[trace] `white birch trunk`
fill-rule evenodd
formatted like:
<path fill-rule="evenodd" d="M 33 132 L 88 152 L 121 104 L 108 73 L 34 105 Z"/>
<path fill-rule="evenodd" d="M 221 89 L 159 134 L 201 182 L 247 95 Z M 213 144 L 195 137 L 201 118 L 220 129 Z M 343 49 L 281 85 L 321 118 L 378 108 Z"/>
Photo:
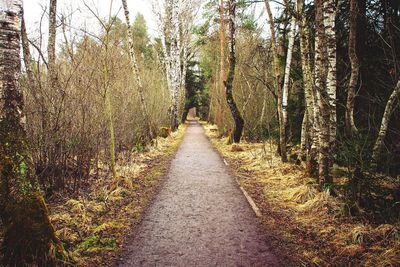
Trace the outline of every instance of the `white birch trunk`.
<path fill-rule="evenodd" d="M 390 96 L 385 108 L 385 110 L 382 119 L 380 128 L 373 150 L 372 160 L 371 164 L 374 169 L 376 169 L 384 146 L 384 143 L 387 133 L 390 117 L 395 107 L 396 98 L 400 98 L 400 80 L 399 80 L 396 85 L 391 95 Z"/>
<path fill-rule="evenodd" d="M 0 219 L 4 236 L 2 246 L 2 255 L 0 265 L 5 266 L 59 266 L 62 262 L 68 265 L 66 254 L 60 241 L 55 234 L 55 230 L 48 216 L 48 211 L 39 186 L 35 172 L 24 126 L 25 122 L 23 94 L 20 86 L 19 79 L 21 72 L 20 48 L 21 26 L 21 19 L 23 8 L 22 0 L 0 0 L 0 167 Z"/>
<path fill-rule="evenodd" d="M 283 124 L 285 137 L 287 136 L 288 126 L 288 112 L 287 110 L 289 93 L 289 89 L 290 73 L 291 69 L 292 55 L 294 44 L 295 35 L 296 27 L 296 21 L 295 17 L 292 17 L 289 31 L 288 36 L 289 41 L 288 46 L 285 71 L 284 77 L 284 81 L 282 93 L 282 110 Z"/>
<path fill-rule="evenodd" d="M 280 54 L 280 50 L 278 47 L 278 43 L 276 39 L 276 35 L 274 19 L 272 13 L 270 5 L 270 0 L 264 0 L 265 6 L 267 13 L 268 21 L 270 28 L 271 41 L 271 45 L 273 56 L 273 70 L 275 82 L 277 93 L 277 104 L 279 124 L 280 139 L 279 146 L 280 150 L 281 158 L 283 162 L 287 162 L 286 141 L 286 136 L 282 108 L 282 90 L 281 77 Z"/>
<path fill-rule="evenodd" d="M 336 70 L 336 26 L 335 22 L 336 16 L 336 0 L 325 0 L 323 4 L 324 14 L 324 22 L 326 42 L 328 57 L 328 63 L 327 82 L 326 82 L 328 91 L 330 108 L 330 140 L 331 152 L 334 153 L 335 143 L 336 143 L 337 125 L 336 97 L 336 89 L 337 85 Z"/>
<path fill-rule="evenodd" d="M 146 131 L 148 132 L 150 141 L 153 137 L 154 139 L 155 135 L 152 128 L 150 116 L 147 107 L 144 94 L 144 88 L 141 77 L 140 69 L 136 59 L 134 48 L 133 35 L 130 23 L 129 12 L 126 0 L 122 0 L 122 3 L 124 11 L 127 26 L 128 42 L 129 53 L 131 62 L 131 66 L 135 76 L 138 87 L 138 91 L 140 100 L 141 108 L 145 121 Z"/>

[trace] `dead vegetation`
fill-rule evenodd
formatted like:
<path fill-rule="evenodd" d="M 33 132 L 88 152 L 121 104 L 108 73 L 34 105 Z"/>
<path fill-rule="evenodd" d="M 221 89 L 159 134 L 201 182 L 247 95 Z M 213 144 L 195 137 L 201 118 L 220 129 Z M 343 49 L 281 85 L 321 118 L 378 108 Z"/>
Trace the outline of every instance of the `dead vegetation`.
<path fill-rule="evenodd" d="M 134 152 L 126 155 L 118 160 L 117 170 L 118 178 L 113 180 L 107 166 L 101 166 L 98 175 L 93 171 L 87 187 L 82 189 L 79 195 L 71 197 L 61 193 L 54 194 L 48 202 L 51 220 L 56 228 L 56 232 L 66 248 L 75 259 L 79 266 L 111 266 L 120 249 L 129 236 L 134 226 L 140 219 L 142 213 L 156 191 L 168 167 L 168 163 L 171 157 L 175 152 L 186 129 L 182 125 L 177 132 L 171 133 L 167 138 L 158 138 L 156 145 L 150 147 L 144 152 Z"/>
<path fill-rule="evenodd" d="M 220 139 L 214 126 L 203 124 L 207 135 L 215 146 L 232 168 L 241 184 L 254 200 L 262 212 L 262 218 L 267 231 L 267 234 L 275 248 L 276 253 L 287 259 L 287 264 L 297 266 L 400 266 L 400 223 L 386 224 L 380 224 L 361 215 L 351 217 L 347 211 L 347 206 L 339 196 L 335 196 L 328 190 L 319 193 L 315 180 L 304 176 L 305 171 L 302 166 L 287 163 L 283 164 L 276 155 L 276 147 L 268 143 L 247 143 L 235 144 L 235 148 L 227 144 L 224 138 Z"/>

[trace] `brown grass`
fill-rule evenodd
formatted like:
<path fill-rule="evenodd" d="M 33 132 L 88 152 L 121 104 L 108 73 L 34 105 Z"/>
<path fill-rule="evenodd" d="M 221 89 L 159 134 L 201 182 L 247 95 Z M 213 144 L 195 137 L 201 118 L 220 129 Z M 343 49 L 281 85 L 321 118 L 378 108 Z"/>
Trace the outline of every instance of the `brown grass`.
<path fill-rule="evenodd" d="M 387 224 L 380 225 L 357 217 L 347 217 L 340 199 L 332 196 L 329 191 L 319 192 L 313 179 L 305 176 L 305 171 L 303 167 L 287 163 L 283 164 L 275 154 L 276 147 L 267 143 L 247 143 L 235 144 L 236 148 L 226 144 L 225 140 L 219 138 L 215 126 L 203 125 L 209 138 L 214 145 L 231 167 L 241 184 L 254 200 L 263 214 L 262 219 L 265 226 L 267 235 L 276 254 L 282 257 L 286 265 L 293 266 L 400 266 L 400 228 L 399 223 L 391 225 Z"/>
<path fill-rule="evenodd" d="M 170 160 L 175 153 L 182 139 L 185 129 L 183 125 L 178 131 L 165 138 L 159 138 L 156 146 L 149 147 L 146 152 L 129 154 L 127 158 L 120 159 L 117 167 L 118 179 L 113 181 L 111 175 L 105 165 L 98 178 L 92 177 L 88 188 L 79 196 L 73 199 L 64 198 L 61 194 L 48 203 L 51 211 L 51 219 L 57 229 L 57 233 L 66 247 L 76 259 L 80 266 L 110 266 L 118 255 L 123 245 L 129 238 L 133 231 L 132 229 L 139 221 L 144 210 L 156 192 L 168 167 Z"/>

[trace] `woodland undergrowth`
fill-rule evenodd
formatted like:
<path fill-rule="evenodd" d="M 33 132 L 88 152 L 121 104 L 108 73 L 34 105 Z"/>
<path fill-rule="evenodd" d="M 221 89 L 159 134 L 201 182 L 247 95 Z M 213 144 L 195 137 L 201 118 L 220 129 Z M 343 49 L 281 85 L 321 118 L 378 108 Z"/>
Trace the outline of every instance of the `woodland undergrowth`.
<path fill-rule="evenodd" d="M 276 153 L 276 145 L 272 142 L 267 141 L 263 143 L 249 143 L 245 141 L 239 144 L 228 145 L 227 138 L 220 137 L 217 127 L 203 123 L 207 135 L 213 144 L 227 162 L 234 175 L 238 178 L 241 185 L 252 197 L 261 211 L 262 215 L 262 220 L 266 228 L 266 232 L 276 254 L 287 260 L 286 264 L 292 266 L 346 266 L 400 266 L 400 223 L 395 221 L 391 223 L 382 223 L 365 216 L 362 210 L 356 215 L 352 215 L 347 211 L 348 207 L 343 197 L 337 192 L 333 193 L 328 190 L 320 192 L 314 179 L 306 176 L 304 166 L 293 163 L 282 163 Z M 346 177 L 335 177 L 335 181 L 343 181 Z"/>
<path fill-rule="evenodd" d="M 130 152 L 120 156 L 117 163 L 118 178 L 114 181 L 107 165 L 101 165 L 97 175 L 93 169 L 88 182 L 78 195 L 66 197 L 62 192 L 54 194 L 47 202 L 51 214 L 50 217 L 64 246 L 77 262 L 78 266 L 111 266 L 121 251 L 121 249 L 132 233 L 132 228 L 140 221 L 141 215 L 157 191 L 158 187 L 161 183 L 168 167 L 170 159 L 175 153 L 181 141 L 186 127 L 181 127 L 166 138 L 158 138 L 155 144 L 146 148 L 142 151 Z"/>

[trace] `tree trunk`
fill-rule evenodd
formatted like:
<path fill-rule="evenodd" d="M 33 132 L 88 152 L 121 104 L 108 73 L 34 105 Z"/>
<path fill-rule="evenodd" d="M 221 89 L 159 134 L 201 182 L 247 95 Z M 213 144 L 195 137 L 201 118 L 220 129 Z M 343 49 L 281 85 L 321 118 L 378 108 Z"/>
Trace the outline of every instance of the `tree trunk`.
<path fill-rule="evenodd" d="M 145 99 L 144 92 L 144 87 L 142 82 L 140 70 L 136 58 L 134 48 L 133 35 L 130 23 L 129 12 L 126 0 L 122 0 L 122 3 L 124 11 L 126 21 L 127 25 L 128 43 L 130 58 L 133 71 L 136 79 L 140 101 L 141 106 L 141 110 L 145 120 L 146 131 L 148 132 L 150 141 L 155 137 L 150 117 Z"/>
<path fill-rule="evenodd" d="M 377 165 L 380 159 L 382 151 L 384 146 L 384 142 L 387 134 L 388 124 L 389 126 L 390 117 L 395 107 L 395 101 L 400 95 L 400 80 L 399 80 L 396 85 L 391 95 L 390 96 L 385 108 L 385 110 L 382 119 L 380 128 L 375 144 L 373 148 L 373 152 L 372 156 L 371 167 L 375 170 L 377 169 Z"/>
<path fill-rule="evenodd" d="M 305 114 L 304 118 L 306 118 L 304 127 L 302 127 L 302 143 L 301 145 L 303 158 L 306 158 L 307 162 L 307 166 L 311 164 L 311 147 L 316 148 L 317 144 L 313 144 L 313 140 L 318 140 L 314 137 L 315 133 L 314 128 L 316 128 L 316 122 L 315 115 L 316 117 L 315 108 L 316 104 L 315 101 L 316 97 L 314 87 L 314 77 L 312 73 L 311 63 L 310 56 L 310 47 L 309 34 L 306 17 L 304 13 L 304 0 L 297 0 L 297 9 L 299 16 L 300 47 L 301 53 L 301 64 L 302 68 L 303 78 L 305 97 L 305 106 L 306 104 Z M 317 160 L 314 158 L 314 162 Z"/>
<path fill-rule="evenodd" d="M 172 95 L 171 120 L 171 129 L 174 131 L 178 129 L 179 123 L 179 93 L 181 88 L 180 85 L 181 66 L 180 53 L 180 43 L 179 10 L 179 1 L 175 0 L 170 0 L 169 6 L 171 14 L 171 34 L 170 38 L 171 70 L 170 68 L 171 74 Z"/>
<path fill-rule="evenodd" d="M 335 152 L 336 143 L 337 127 L 337 115 L 336 100 L 337 76 L 336 66 L 337 62 L 336 55 L 336 22 L 335 24 L 336 16 L 336 0 L 323 0 L 324 23 L 328 60 L 327 81 L 326 83 L 329 97 L 330 113 L 330 127 L 329 131 L 330 139 L 330 149 L 332 156 Z M 330 157 L 330 165 L 333 166 L 333 157 Z"/>
<path fill-rule="evenodd" d="M 106 30 L 104 43 L 105 49 L 105 55 L 103 61 L 103 87 L 105 95 L 105 104 L 108 127 L 110 146 L 109 145 L 110 159 L 110 169 L 112 173 L 112 177 L 114 181 L 117 179 L 116 165 L 115 144 L 115 133 L 113 117 L 112 93 L 112 89 L 110 85 L 110 80 L 109 57 L 109 52 L 110 34 L 109 29 L 104 29 Z M 111 17 L 109 17 L 109 22 L 111 21 Z"/>
<path fill-rule="evenodd" d="M 288 38 L 289 40 L 287 52 L 285 71 L 284 77 L 284 81 L 282 93 L 282 118 L 283 118 L 281 127 L 283 127 L 283 136 L 284 140 L 283 143 L 287 145 L 288 125 L 288 113 L 287 109 L 288 103 L 289 91 L 290 73 L 291 69 L 292 55 L 294 44 L 296 25 L 296 20 L 294 16 L 293 16 L 291 20 L 290 30 L 288 34 Z"/>
<path fill-rule="evenodd" d="M 223 114 L 223 110 L 225 91 L 224 93 L 225 88 L 224 84 L 225 80 L 225 29 L 225 17 L 224 0 L 220 0 L 219 8 L 220 16 L 220 26 L 219 30 L 220 44 L 220 63 L 219 84 L 219 96 L 220 96 L 218 109 L 216 120 L 218 127 L 222 127 Z"/>
<path fill-rule="evenodd" d="M 330 165 L 331 153 L 330 149 L 331 139 L 330 131 L 331 129 L 330 125 L 332 120 L 331 113 L 331 103 L 330 105 L 331 97 L 328 85 L 329 59 L 329 55 L 327 46 L 328 39 L 325 33 L 324 18 L 324 5 L 323 0 L 315 0 L 316 16 L 316 35 L 317 39 L 316 50 L 316 61 L 315 65 L 316 77 L 316 83 L 318 106 L 318 111 L 320 119 L 319 129 L 320 127 L 319 137 L 318 166 L 319 168 L 318 173 L 320 186 L 322 187 L 326 184 L 332 183 L 332 178 L 330 174 Z"/>
<path fill-rule="evenodd" d="M 279 149 L 282 161 L 287 162 L 288 161 L 287 157 L 286 144 L 286 136 L 284 124 L 283 113 L 282 104 L 283 106 L 282 95 L 282 89 L 280 57 L 280 52 L 278 49 L 278 44 L 276 38 L 275 25 L 274 20 L 269 2 L 269 0 L 264 0 L 265 5 L 267 13 L 270 29 L 271 41 L 271 45 L 273 56 L 273 70 L 275 81 L 276 88 L 277 92 L 277 105 L 280 134 L 280 140 L 279 145 L 280 149 Z"/>
<path fill-rule="evenodd" d="M 233 142 L 239 143 L 242 135 L 244 125 L 244 121 L 237 106 L 233 96 L 233 83 L 235 75 L 236 59 L 235 51 L 236 47 L 236 38 L 235 34 L 236 28 L 235 22 L 236 12 L 236 4 L 235 0 L 229 0 L 229 70 L 227 80 L 225 84 L 226 95 L 227 103 L 231 111 L 232 116 L 235 124 L 233 134 Z"/>
<path fill-rule="evenodd" d="M 33 97 L 37 102 L 37 98 L 35 88 L 35 81 L 31 63 L 32 59 L 30 51 L 28 38 L 26 28 L 25 21 L 23 16 L 22 14 L 21 29 L 21 41 L 23 53 L 23 59 L 27 76 L 29 87 L 31 87 Z"/>
<path fill-rule="evenodd" d="M 56 237 L 54 228 L 49 219 L 46 205 L 40 191 L 27 142 L 26 133 L 24 129 L 25 122 L 23 97 L 18 79 L 21 71 L 20 60 L 20 47 L 22 0 L 8 0 L 0 2 L 0 94 L 1 98 L 0 106 L 0 217 L 3 225 L 4 237 L 2 248 L 4 255 L 2 264 L 6 266 L 52 266 L 61 265 L 61 260 L 68 259 L 59 239 Z"/>
<path fill-rule="evenodd" d="M 50 85 L 54 88 L 57 79 L 57 75 L 55 67 L 56 54 L 55 50 L 56 38 L 56 16 L 57 4 L 57 0 L 50 0 L 49 21 L 49 31 L 47 53 L 48 51 L 48 59 L 49 77 Z"/>
<path fill-rule="evenodd" d="M 349 82 L 346 106 L 345 116 L 346 132 L 348 136 L 352 136 L 358 133 L 358 130 L 355 124 L 354 117 L 354 108 L 356 93 L 356 88 L 358 83 L 359 71 L 359 62 L 357 54 L 357 26 L 359 10 L 358 7 L 358 0 L 350 0 L 350 15 L 349 44 L 348 51 L 351 67 L 351 74 Z"/>

